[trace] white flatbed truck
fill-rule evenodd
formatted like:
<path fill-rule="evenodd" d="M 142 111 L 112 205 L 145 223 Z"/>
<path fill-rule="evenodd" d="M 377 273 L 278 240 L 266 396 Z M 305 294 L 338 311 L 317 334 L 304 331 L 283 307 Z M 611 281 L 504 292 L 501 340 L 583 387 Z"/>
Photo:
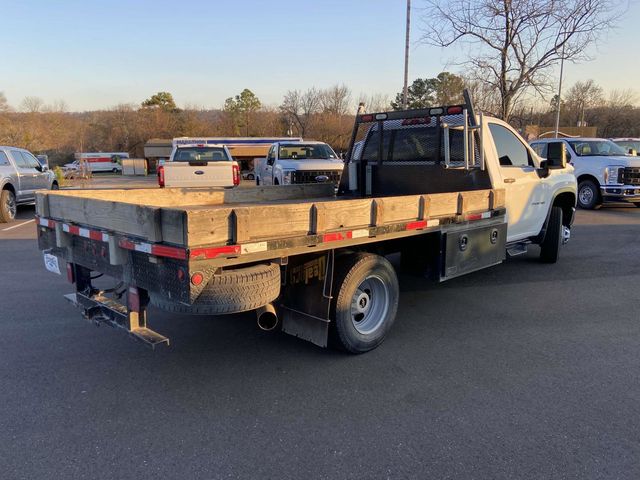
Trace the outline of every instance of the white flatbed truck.
<path fill-rule="evenodd" d="M 576 182 L 562 148 L 549 152 L 543 163 L 510 126 L 498 120 L 475 115 L 468 95 L 465 104 L 418 110 L 357 115 L 351 145 L 361 145 L 358 157 L 347 160 L 337 195 L 332 184 L 274 186 L 220 191 L 205 189 L 160 189 L 149 195 L 149 190 L 73 191 L 37 194 L 38 240 L 48 269 L 58 273 L 65 270 L 76 291 L 66 296 L 89 320 L 118 327 L 153 347 L 170 341 L 147 325 L 147 308 L 149 303 L 167 311 L 211 315 L 256 310 L 260 328 L 276 328 L 321 346 L 332 345 L 352 353 L 364 353 L 380 345 L 394 322 L 399 299 L 398 276 L 385 256 L 400 251 L 403 261 L 439 282 L 503 262 L 507 252 L 522 253 L 528 244 L 539 243 L 542 261 L 556 263 L 560 246 L 567 241 L 576 201 Z M 101 290 L 94 286 L 93 277 L 99 273 L 113 278 L 113 287 Z"/>

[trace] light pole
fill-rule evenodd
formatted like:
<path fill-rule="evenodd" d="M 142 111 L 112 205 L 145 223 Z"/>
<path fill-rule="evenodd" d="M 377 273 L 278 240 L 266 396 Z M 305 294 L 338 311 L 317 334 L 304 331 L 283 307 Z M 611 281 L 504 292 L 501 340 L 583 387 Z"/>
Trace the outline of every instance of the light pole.
<path fill-rule="evenodd" d="M 404 80 L 402 101 L 403 103 L 403 109 L 407 110 L 408 104 L 408 68 L 409 56 L 410 34 L 410 18 L 411 0 L 407 0 L 406 21 L 405 53 L 404 64 Z"/>
<path fill-rule="evenodd" d="M 563 44 L 561 56 L 559 85 L 558 89 L 556 111 L 555 134 L 555 138 L 558 138 L 559 131 L 560 113 L 561 100 L 562 84 L 563 73 L 564 55 L 564 42 Z"/>

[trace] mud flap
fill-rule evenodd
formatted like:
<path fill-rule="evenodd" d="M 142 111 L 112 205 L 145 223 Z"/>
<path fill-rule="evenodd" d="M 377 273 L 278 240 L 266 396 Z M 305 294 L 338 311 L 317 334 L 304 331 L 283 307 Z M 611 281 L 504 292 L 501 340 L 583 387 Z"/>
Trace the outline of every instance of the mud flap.
<path fill-rule="evenodd" d="M 279 305 L 282 318 L 282 331 L 286 333 L 308 341 L 322 347 L 327 347 L 330 318 L 330 312 L 334 264 L 334 252 L 330 251 L 319 254 L 302 255 L 290 258 L 285 271 L 282 300 Z"/>

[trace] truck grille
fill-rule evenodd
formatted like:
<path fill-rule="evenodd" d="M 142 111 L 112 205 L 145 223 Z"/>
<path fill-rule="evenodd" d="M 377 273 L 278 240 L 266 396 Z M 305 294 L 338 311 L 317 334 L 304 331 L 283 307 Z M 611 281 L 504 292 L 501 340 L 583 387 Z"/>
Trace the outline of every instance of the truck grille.
<path fill-rule="evenodd" d="M 640 185 L 640 167 L 626 167 L 621 170 L 621 174 L 620 183 L 627 185 Z"/>
<path fill-rule="evenodd" d="M 326 176 L 328 179 L 325 183 L 330 183 L 338 184 L 340 180 L 341 171 L 296 171 L 292 172 L 291 181 L 292 184 L 317 183 L 322 183 L 316 178 Z"/>

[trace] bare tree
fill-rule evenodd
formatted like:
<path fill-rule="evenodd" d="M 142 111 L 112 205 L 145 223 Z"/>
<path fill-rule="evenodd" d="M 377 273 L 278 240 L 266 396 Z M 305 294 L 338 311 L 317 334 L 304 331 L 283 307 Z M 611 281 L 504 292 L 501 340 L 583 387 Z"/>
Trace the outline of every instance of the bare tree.
<path fill-rule="evenodd" d="M 612 108 L 628 108 L 633 106 L 637 104 L 638 100 L 638 96 L 633 90 L 627 89 L 621 90 L 615 89 L 611 91 L 607 100 L 607 105 Z"/>
<path fill-rule="evenodd" d="M 321 96 L 319 91 L 314 86 L 303 93 L 297 90 L 287 91 L 280 108 L 289 121 L 295 124 L 300 135 L 304 137 L 310 125 L 313 115 L 319 111 L 321 106 Z"/>
<path fill-rule="evenodd" d="M 427 29 L 421 40 L 431 45 L 446 47 L 466 41 L 470 53 L 468 58 L 462 61 L 477 78 L 488 83 L 499 92 L 500 102 L 498 115 L 509 121 L 515 99 L 530 87 L 541 93 L 548 93 L 551 84 L 550 71 L 560 59 L 577 61 L 589 59 L 585 50 L 604 32 L 611 27 L 618 15 L 618 0 L 426 0 L 427 6 L 423 19 Z"/>
<path fill-rule="evenodd" d="M 351 106 L 351 90 L 346 86 L 337 84 L 321 91 L 320 99 L 322 110 L 326 113 L 330 113 L 336 115 L 344 115 L 348 113 Z"/>
<path fill-rule="evenodd" d="M 390 109 L 391 101 L 389 95 L 383 93 L 363 94 L 358 97 L 358 103 L 364 103 L 365 111 L 370 113 L 377 112 L 381 112 L 386 111 Z"/>
<path fill-rule="evenodd" d="M 602 88 L 590 79 L 583 82 L 579 81 L 574 84 L 569 90 L 565 99 L 565 103 L 566 107 L 570 112 L 575 122 L 578 126 L 585 126 L 585 111 L 589 109 L 597 106 L 603 102 L 603 92 Z"/>
<path fill-rule="evenodd" d="M 2 113 L 7 112 L 11 110 L 4 92 L 0 92 L 0 113 Z"/>
<path fill-rule="evenodd" d="M 21 110 L 30 113 L 37 113 L 41 111 L 44 106 L 44 102 L 41 98 L 32 96 L 26 96 L 21 103 Z"/>

